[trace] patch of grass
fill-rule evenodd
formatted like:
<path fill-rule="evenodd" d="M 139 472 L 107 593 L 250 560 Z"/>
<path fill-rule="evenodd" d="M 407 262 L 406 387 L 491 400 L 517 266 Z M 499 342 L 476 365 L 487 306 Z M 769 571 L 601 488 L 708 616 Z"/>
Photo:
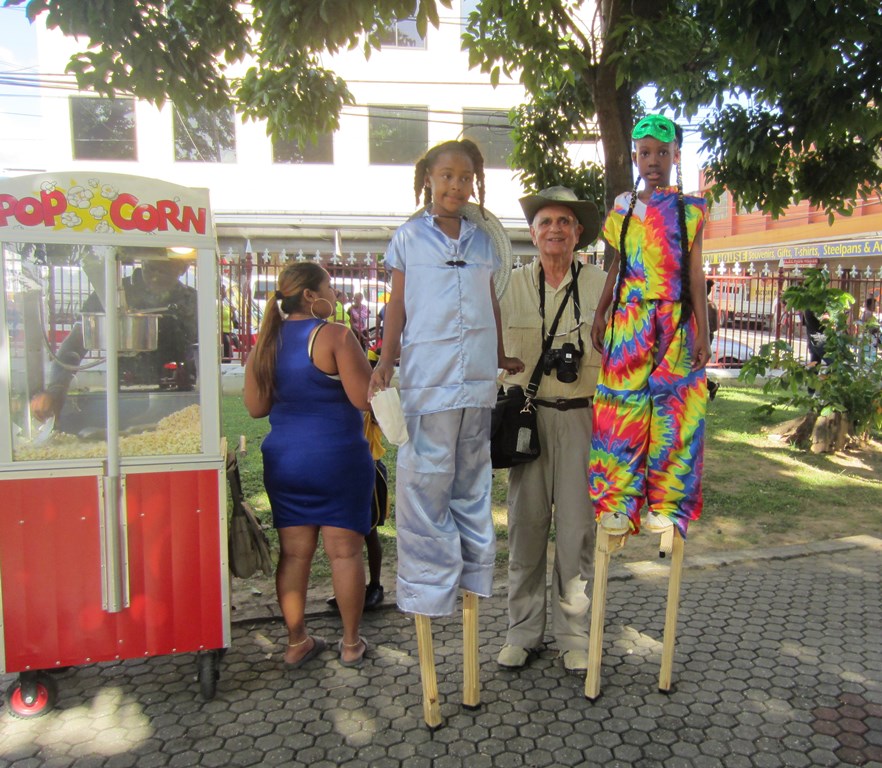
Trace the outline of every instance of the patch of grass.
<path fill-rule="evenodd" d="M 799 414 L 790 409 L 776 409 L 770 416 L 756 410 L 771 399 L 759 389 L 735 382 L 726 382 L 708 410 L 703 480 L 704 510 L 701 519 L 691 524 L 687 554 L 807 542 L 882 530 L 882 507 L 879 503 L 882 480 L 882 446 L 876 441 L 868 442 L 861 450 L 832 455 L 816 455 L 800 451 L 768 434 L 776 425 Z M 241 434 L 246 436 L 249 451 L 239 460 L 244 494 L 264 523 L 271 525 L 270 507 L 262 483 L 262 464 L 259 443 L 270 428 L 266 419 L 254 420 L 247 416 L 239 396 L 226 396 L 223 403 L 224 433 L 233 447 Z M 396 573 L 396 533 L 394 515 L 396 448 L 389 445 L 383 460 L 388 469 L 392 513 L 379 531 L 384 550 L 384 575 Z M 507 561 L 506 497 L 508 470 L 494 472 L 492 511 L 497 540 L 497 564 L 504 567 Z M 639 560 L 654 556 L 655 540 L 642 536 L 634 538 L 617 557 Z M 313 582 L 326 584 L 330 575 L 326 559 L 320 551 L 313 568 Z"/>
<path fill-rule="evenodd" d="M 771 399 L 759 389 L 727 382 L 709 408 L 703 480 L 705 506 L 702 518 L 690 528 L 690 549 L 715 550 L 809 542 L 882 529 L 882 511 L 878 502 L 882 483 L 882 450 L 877 442 L 870 442 L 860 451 L 818 455 L 804 452 L 777 439 L 770 432 L 777 425 L 800 414 L 792 409 L 778 409 L 771 415 L 760 414 L 756 409 Z"/>

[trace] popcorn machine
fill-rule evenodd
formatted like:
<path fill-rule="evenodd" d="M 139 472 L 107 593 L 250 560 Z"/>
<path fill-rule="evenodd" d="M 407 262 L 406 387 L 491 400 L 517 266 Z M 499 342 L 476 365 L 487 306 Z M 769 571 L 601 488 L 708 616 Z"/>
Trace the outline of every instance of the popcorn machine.
<path fill-rule="evenodd" d="M 217 252 L 207 190 L 186 188 L 151 179 L 99 172 L 77 171 L 0 180 L 0 258 L 4 287 L 0 306 L 0 450 L 0 672 L 19 673 L 5 695 L 11 714 L 24 718 L 42 715 L 53 707 L 58 689 L 51 670 L 97 662 L 194 651 L 201 692 L 207 698 L 214 696 L 221 655 L 230 642 L 226 520 L 225 455 L 220 422 L 220 369 Z"/>

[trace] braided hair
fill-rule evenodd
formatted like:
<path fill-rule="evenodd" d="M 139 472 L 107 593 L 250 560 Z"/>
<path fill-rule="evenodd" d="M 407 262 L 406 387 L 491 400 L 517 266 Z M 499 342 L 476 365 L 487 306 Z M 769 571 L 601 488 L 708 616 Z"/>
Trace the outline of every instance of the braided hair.
<path fill-rule="evenodd" d="M 681 268 L 680 272 L 681 280 L 680 300 L 682 308 L 681 315 L 678 325 L 678 329 L 688 322 L 693 312 L 691 291 L 690 249 L 689 249 L 685 199 L 683 190 L 682 173 L 682 160 L 677 166 L 678 217 L 680 233 L 681 253 Z"/>
<path fill-rule="evenodd" d="M 620 234 L 619 253 L 619 272 L 614 300 L 612 310 L 612 315 L 614 316 L 620 302 L 623 285 L 625 279 L 627 263 L 625 245 L 626 234 L 629 222 L 632 216 L 637 199 L 637 195 L 639 186 L 639 177 L 633 187 L 630 198 L 628 210 L 624 218 Z"/>
<path fill-rule="evenodd" d="M 686 216 L 686 208 L 682 177 L 682 159 L 676 164 L 677 178 L 677 199 L 679 236 L 681 249 L 680 270 L 680 294 L 679 299 L 682 309 L 677 328 L 677 331 L 687 323 L 692 314 L 690 254 Z M 613 317 L 621 300 L 621 294 L 626 272 L 627 261 L 625 245 L 627 229 L 636 203 L 639 184 L 639 177 L 631 192 L 629 207 L 622 224 L 619 247 L 619 273 L 612 311 Z M 674 123 L 678 147 L 682 146 L 683 138 L 682 128 Z M 610 345 L 613 339 L 610 335 Z"/>
<path fill-rule="evenodd" d="M 422 195 L 422 201 L 426 208 L 430 208 L 432 203 L 432 194 L 430 186 L 426 184 L 426 177 L 431 171 L 441 154 L 448 152 L 458 152 L 463 154 L 471 160 L 474 168 L 479 208 L 483 216 L 484 210 L 485 190 L 484 159 L 479 149 L 475 143 L 467 139 L 459 141 L 447 141 L 432 148 L 415 164 L 414 187 L 417 205 Z"/>

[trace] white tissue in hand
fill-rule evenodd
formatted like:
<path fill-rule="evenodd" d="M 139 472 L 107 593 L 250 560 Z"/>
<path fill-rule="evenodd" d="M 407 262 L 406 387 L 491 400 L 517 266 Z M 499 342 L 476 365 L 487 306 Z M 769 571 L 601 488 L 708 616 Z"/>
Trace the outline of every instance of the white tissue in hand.
<path fill-rule="evenodd" d="M 399 446 L 407 442 L 408 436 L 406 424 L 397 389 L 391 387 L 375 393 L 371 401 L 373 412 L 384 435 L 390 443 Z"/>

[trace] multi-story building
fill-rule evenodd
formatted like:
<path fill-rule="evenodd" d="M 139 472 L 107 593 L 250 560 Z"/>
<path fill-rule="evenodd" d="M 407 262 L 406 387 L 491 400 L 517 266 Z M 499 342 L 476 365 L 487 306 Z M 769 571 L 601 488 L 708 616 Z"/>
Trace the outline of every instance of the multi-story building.
<path fill-rule="evenodd" d="M 347 81 L 357 103 L 343 110 L 338 131 L 305 145 L 267 137 L 265 123 L 241 120 L 230 109 L 214 113 L 182 111 L 170 103 L 161 108 L 124 96 L 112 100 L 77 91 L 71 78 L 54 75 L 50 88 L 46 76 L 63 72 L 69 58 L 82 42 L 46 28 L 38 18 L 35 34 L 39 74 L 39 140 L 5 174 L 92 169 L 154 177 L 210 190 L 221 254 L 241 258 L 249 244 L 252 253 L 277 257 L 302 251 L 309 255 L 354 252 L 361 261 L 366 253 L 382 254 L 394 229 L 415 210 L 414 161 L 436 143 L 465 136 L 476 140 L 486 157 L 487 208 L 505 224 L 517 253 L 526 259 L 534 252 L 517 200 L 525 193 L 506 162 L 512 144 L 507 125 L 507 111 L 524 100 L 520 83 L 505 79 L 494 89 L 487 76 L 468 67 L 468 55 L 461 50 L 460 35 L 476 0 L 456 0 L 450 10 L 439 6 L 440 26 L 420 37 L 413 19 L 402 19 L 388 29 L 383 47 L 366 62 L 360 48 L 327 57 L 327 65 Z"/>

